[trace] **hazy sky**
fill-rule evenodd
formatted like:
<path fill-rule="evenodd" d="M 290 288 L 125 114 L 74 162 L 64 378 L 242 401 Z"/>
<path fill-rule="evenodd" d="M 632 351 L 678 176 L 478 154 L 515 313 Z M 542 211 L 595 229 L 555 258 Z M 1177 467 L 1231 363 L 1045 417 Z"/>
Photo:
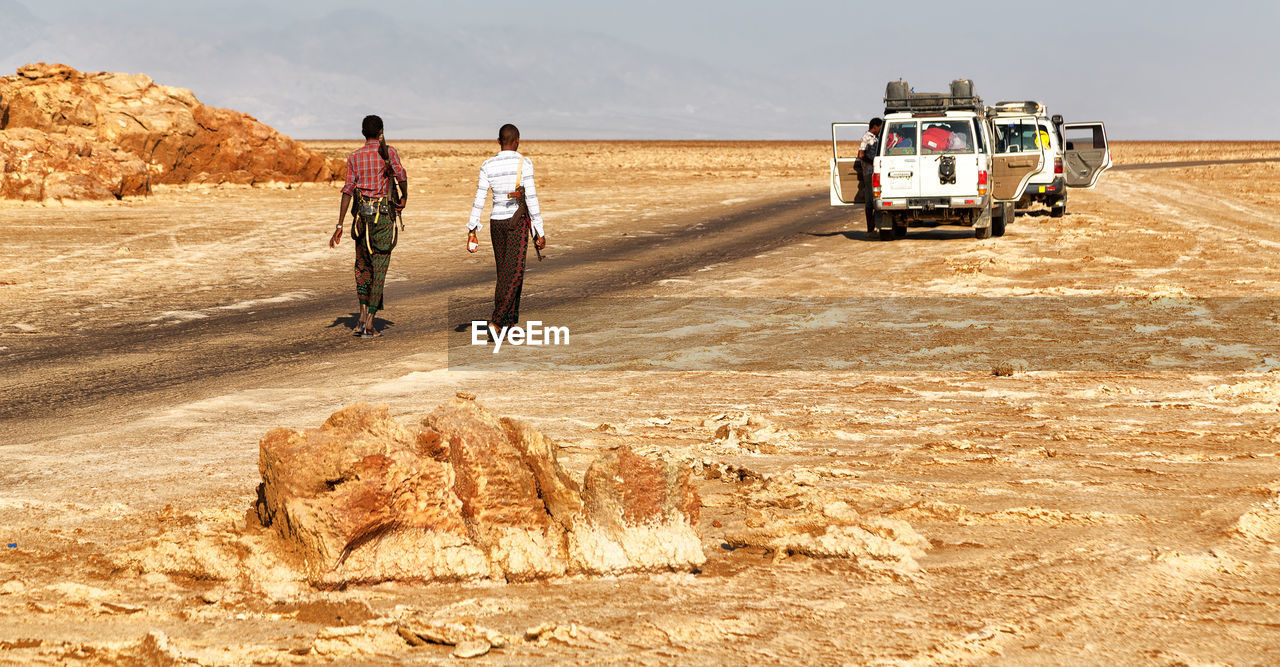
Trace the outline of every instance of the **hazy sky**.
<path fill-rule="evenodd" d="M 782 2 L 698 0 L 616 3 L 601 0 L 382 2 L 357 11 L 335 0 L 186 3 L 152 0 L 0 0 L 0 71 L 10 71 L 28 61 L 60 61 L 83 70 L 143 72 L 163 83 L 192 89 L 203 102 L 248 112 L 287 133 L 306 139 L 355 135 L 361 115 L 376 111 L 388 119 L 388 134 L 406 138 L 490 138 L 498 124 L 511 120 L 530 138 L 823 138 L 832 120 L 863 120 L 880 112 L 885 81 L 904 77 L 918 90 L 942 90 L 952 78 L 969 77 L 985 100 L 1038 99 L 1069 120 L 1103 120 L 1116 139 L 1280 139 L 1280 86 L 1271 70 L 1280 54 L 1275 31 L 1280 24 L 1280 2 L 957 2 L 865 3 L 816 0 Z M 1218 121 L 1225 109 L 1248 110 L 1245 121 Z"/>

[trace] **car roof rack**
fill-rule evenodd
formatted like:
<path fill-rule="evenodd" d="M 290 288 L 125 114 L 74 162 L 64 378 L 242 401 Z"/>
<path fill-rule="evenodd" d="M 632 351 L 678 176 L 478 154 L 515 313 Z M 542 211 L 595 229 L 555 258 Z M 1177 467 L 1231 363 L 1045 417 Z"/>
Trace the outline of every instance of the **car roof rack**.
<path fill-rule="evenodd" d="M 1005 112 L 1011 112 L 1024 113 L 1030 115 L 1039 115 L 1045 113 L 1045 108 L 1036 101 L 1026 100 L 1028 101 L 1001 101 L 996 103 L 991 109 L 992 113 Z"/>
<path fill-rule="evenodd" d="M 954 96 L 943 93 L 923 93 L 909 92 L 905 96 L 893 98 L 886 96 L 884 100 L 885 106 L 885 113 L 906 112 L 935 112 L 958 111 L 974 111 L 981 114 L 986 110 L 982 99 L 976 95 L 962 96 Z"/>
<path fill-rule="evenodd" d="M 885 113 L 906 112 L 920 113 L 925 112 L 972 111 L 982 114 L 986 109 L 980 97 L 974 94 L 972 81 L 967 79 L 958 79 L 951 82 L 948 93 L 915 93 L 905 80 L 890 81 L 887 85 L 884 99 Z"/>

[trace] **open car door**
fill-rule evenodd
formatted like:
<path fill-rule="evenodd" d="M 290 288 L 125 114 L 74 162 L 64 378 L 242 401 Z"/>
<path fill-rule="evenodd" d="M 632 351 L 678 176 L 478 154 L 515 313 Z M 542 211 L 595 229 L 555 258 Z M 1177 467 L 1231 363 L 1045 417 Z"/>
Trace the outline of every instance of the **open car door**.
<path fill-rule="evenodd" d="M 830 205 L 835 206 L 863 205 L 865 201 L 865 191 L 861 186 L 862 178 L 858 171 L 857 156 L 862 136 L 869 128 L 868 123 L 855 123 L 837 122 L 832 124 L 832 158 L 830 162 Z"/>
<path fill-rule="evenodd" d="M 992 120 L 995 132 L 995 142 L 990 171 L 992 200 L 996 202 L 1015 202 L 1021 197 L 1030 178 L 1045 165 L 1045 148 L 1038 139 L 1039 126 L 1035 117 L 1030 115 L 1020 116 L 1002 116 Z"/>
<path fill-rule="evenodd" d="M 1104 124 L 1100 122 L 1085 122 L 1083 123 L 1067 123 L 1062 126 L 1064 145 L 1064 177 L 1066 186 L 1071 188 L 1092 189 L 1096 184 L 1103 171 L 1112 166 Z"/>

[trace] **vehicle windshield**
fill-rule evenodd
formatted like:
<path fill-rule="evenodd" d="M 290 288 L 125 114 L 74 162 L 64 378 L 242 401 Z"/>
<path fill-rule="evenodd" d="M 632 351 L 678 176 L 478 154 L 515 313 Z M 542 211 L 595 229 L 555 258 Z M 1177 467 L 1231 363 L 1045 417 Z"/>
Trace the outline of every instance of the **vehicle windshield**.
<path fill-rule="evenodd" d="M 973 152 L 974 146 L 972 123 L 968 120 L 946 120 L 942 121 L 927 121 L 922 124 L 920 144 L 924 155 L 967 153 Z"/>
<path fill-rule="evenodd" d="M 1038 151 L 1042 147 L 1046 149 L 1051 148 L 1049 129 L 1042 124 L 1037 127 L 1029 121 L 1006 122 L 1002 123 L 997 121 L 996 125 L 997 145 L 997 151 L 1002 153 L 1028 151 Z"/>
<path fill-rule="evenodd" d="M 918 143 L 917 122 L 913 121 L 890 122 L 884 136 L 883 144 L 884 148 L 883 155 L 916 155 Z"/>

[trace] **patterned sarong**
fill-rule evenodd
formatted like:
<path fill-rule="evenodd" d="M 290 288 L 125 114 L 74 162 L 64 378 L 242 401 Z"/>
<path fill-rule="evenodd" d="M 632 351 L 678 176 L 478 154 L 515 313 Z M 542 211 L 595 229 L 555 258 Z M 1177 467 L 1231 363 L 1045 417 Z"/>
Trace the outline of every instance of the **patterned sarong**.
<path fill-rule="evenodd" d="M 490 220 L 490 230 L 496 265 L 497 276 L 494 297 L 494 310 L 491 319 L 498 327 L 515 326 L 519 320 L 519 306 L 526 263 L 526 256 L 529 237 L 529 225 L 526 217 L 518 215 L 506 220 Z"/>
<path fill-rule="evenodd" d="M 390 251 L 378 252 L 379 248 L 389 248 L 395 233 L 395 224 L 389 199 L 358 197 L 354 208 L 357 220 L 353 223 L 353 240 L 356 246 L 355 272 L 356 292 L 360 303 L 366 307 L 371 314 L 383 309 L 383 288 L 391 256 Z M 358 225 L 365 231 L 357 238 L 354 230 Z"/>

